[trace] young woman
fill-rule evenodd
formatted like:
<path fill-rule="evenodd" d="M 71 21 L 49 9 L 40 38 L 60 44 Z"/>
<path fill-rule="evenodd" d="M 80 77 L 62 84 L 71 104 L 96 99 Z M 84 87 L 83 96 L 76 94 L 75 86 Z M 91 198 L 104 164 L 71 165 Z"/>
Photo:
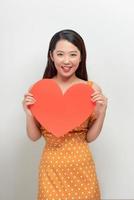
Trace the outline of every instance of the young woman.
<path fill-rule="evenodd" d="M 100 191 L 95 166 L 90 149 L 89 150 L 88 144 L 96 139 L 100 133 L 103 125 L 107 107 L 107 98 L 103 94 L 99 86 L 92 81 L 88 80 L 86 65 L 86 51 L 84 41 L 78 33 L 72 30 L 63 30 L 56 33 L 52 38 L 49 45 L 47 66 L 44 73 L 43 78 L 49 78 L 54 79 L 64 94 L 68 88 L 75 84 L 79 83 L 90 84 L 88 85 L 94 89 L 94 92 L 91 96 L 92 101 L 97 103 L 95 109 L 91 116 L 79 126 L 70 131 L 62 137 L 58 138 L 48 131 L 37 122 L 28 108 L 28 105 L 34 104 L 35 100 L 32 94 L 28 92 L 24 95 L 23 105 L 26 116 L 27 133 L 30 139 L 34 141 L 38 140 L 42 136 L 46 139 L 46 144 L 41 157 L 39 172 L 39 183 L 38 200 L 100 200 Z"/>

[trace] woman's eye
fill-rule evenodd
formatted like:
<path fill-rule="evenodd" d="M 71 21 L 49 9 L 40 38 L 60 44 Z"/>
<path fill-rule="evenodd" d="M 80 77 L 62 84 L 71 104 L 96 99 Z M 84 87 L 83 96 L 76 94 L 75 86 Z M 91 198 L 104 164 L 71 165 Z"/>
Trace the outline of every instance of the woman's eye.
<path fill-rule="evenodd" d="M 77 56 L 76 54 L 71 54 L 72 57 Z"/>
<path fill-rule="evenodd" d="M 61 53 L 56 54 L 59 56 L 60 56 L 64 55 Z"/>

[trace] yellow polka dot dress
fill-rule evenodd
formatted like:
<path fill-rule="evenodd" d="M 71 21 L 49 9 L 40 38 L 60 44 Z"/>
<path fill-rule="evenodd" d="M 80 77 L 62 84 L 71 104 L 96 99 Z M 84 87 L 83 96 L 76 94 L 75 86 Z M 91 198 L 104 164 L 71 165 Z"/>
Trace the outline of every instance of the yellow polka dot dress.
<path fill-rule="evenodd" d="M 38 200 L 100 200 L 100 193 L 99 186 L 97 178 L 95 166 L 90 149 L 86 140 L 86 135 L 89 128 L 90 123 L 92 123 L 91 117 L 90 117 L 78 127 L 70 131 L 65 135 L 58 138 L 51 133 L 46 130 L 45 128 L 41 127 L 41 131 L 44 138 L 46 142 L 41 158 L 39 169 L 39 183 L 38 196 Z"/>

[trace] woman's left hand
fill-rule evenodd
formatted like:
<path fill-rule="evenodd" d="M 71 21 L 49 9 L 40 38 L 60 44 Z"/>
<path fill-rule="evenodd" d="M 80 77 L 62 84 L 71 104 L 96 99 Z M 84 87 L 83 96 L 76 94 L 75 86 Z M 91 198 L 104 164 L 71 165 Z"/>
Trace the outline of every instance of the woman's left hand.
<path fill-rule="evenodd" d="M 102 92 L 102 91 L 99 87 L 95 87 L 95 92 L 93 92 L 91 96 L 91 100 L 96 103 L 96 106 L 94 111 L 96 116 L 97 117 L 102 114 L 105 114 L 107 106 L 107 99 Z"/>

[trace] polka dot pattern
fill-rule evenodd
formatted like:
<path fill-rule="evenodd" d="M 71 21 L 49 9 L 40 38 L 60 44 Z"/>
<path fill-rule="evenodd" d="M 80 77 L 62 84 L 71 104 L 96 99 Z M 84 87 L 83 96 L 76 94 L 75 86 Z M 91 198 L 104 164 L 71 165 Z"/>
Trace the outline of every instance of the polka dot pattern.
<path fill-rule="evenodd" d="M 100 200 L 100 193 L 99 186 L 97 178 L 95 166 L 90 149 L 89 150 L 88 144 L 86 140 L 86 136 L 89 126 L 91 122 L 91 116 L 83 123 L 78 127 L 70 131 L 65 135 L 59 138 L 58 138 L 51 133 L 46 130 L 45 128 L 41 127 L 42 134 L 46 142 L 45 148 L 44 148 L 41 159 L 39 169 L 39 181 L 38 200 Z"/>

